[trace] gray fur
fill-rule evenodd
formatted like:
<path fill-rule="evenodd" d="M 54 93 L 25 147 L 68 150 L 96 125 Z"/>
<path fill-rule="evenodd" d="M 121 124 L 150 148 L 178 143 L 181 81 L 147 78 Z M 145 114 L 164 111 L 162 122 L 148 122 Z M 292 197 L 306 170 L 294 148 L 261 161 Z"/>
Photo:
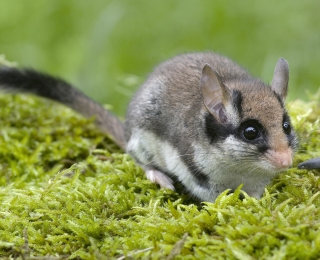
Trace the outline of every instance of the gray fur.
<path fill-rule="evenodd" d="M 271 87 L 284 101 L 287 95 L 287 91 L 289 79 L 289 69 L 288 62 L 283 58 L 279 58 L 275 68 L 274 75 L 271 85 Z"/>
<path fill-rule="evenodd" d="M 283 124 L 284 120 L 289 123 L 289 118 L 283 104 L 287 92 L 288 74 L 288 64 L 283 58 L 278 60 L 271 88 L 260 80 L 251 77 L 248 72 L 226 57 L 210 52 L 180 55 L 164 62 L 157 67 L 133 97 L 129 105 L 124 126 L 119 120 L 104 108 L 64 81 L 40 73 L 29 71 L 30 75 L 26 77 L 25 72 L 14 69 L 0 69 L 0 87 L 11 91 L 31 93 L 58 101 L 87 116 L 96 116 L 99 127 L 112 136 L 118 145 L 125 148 L 145 170 L 148 178 L 166 188 L 174 189 L 173 182 L 180 181 L 191 195 L 205 201 L 213 201 L 224 189 L 236 189 L 240 184 L 244 184 L 243 189 L 250 195 L 258 198 L 262 195 L 264 188 L 277 173 L 290 166 L 297 141 L 293 130 L 288 134 L 284 133 Z M 261 134 L 254 140 L 247 140 L 244 136 L 245 130 L 253 126 Z"/>
<path fill-rule="evenodd" d="M 145 165 L 155 168 L 171 176 L 184 184 L 191 194 L 203 200 L 214 200 L 218 193 L 227 188 L 234 189 L 244 182 L 244 190 L 253 196 L 259 197 L 263 192 L 265 186 L 276 173 L 280 171 L 277 167 L 270 166 L 269 161 L 274 158 L 267 152 L 275 150 L 282 156 L 285 164 L 293 154 L 296 144 L 294 132 L 290 135 L 292 141 L 288 142 L 282 128 L 283 115 L 287 114 L 277 96 L 279 93 L 258 79 L 252 78 L 247 71 L 229 59 L 217 54 L 208 52 L 182 55 L 160 64 L 149 77 L 133 98 L 129 106 L 125 124 L 127 143 L 128 141 L 127 151 Z M 243 121 L 253 119 L 258 120 L 269 134 L 265 139 L 266 155 L 262 154 L 257 146 L 241 141 L 231 130 L 229 137 L 237 137 L 234 144 L 227 137 L 222 135 L 212 145 L 204 130 L 206 126 L 205 118 L 209 111 L 216 117 L 216 113 L 206 106 L 200 88 L 202 71 L 206 63 L 212 68 L 219 79 L 221 85 L 225 85 L 230 91 L 239 91 L 242 96 L 242 107 L 241 116 L 229 94 L 228 100 L 220 100 L 226 107 L 226 115 L 230 124 L 230 129 L 237 129 Z M 174 159 L 181 162 L 171 167 L 167 153 L 171 149 L 173 154 L 178 153 L 180 157 Z M 148 161 L 144 153 L 139 154 L 135 150 L 143 150 L 149 154 L 158 153 Z M 136 139 L 143 139 L 147 132 L 153 135 L 148 139 L 152 144 L 145 141 L 136 143 Z M 206 154 L 206 158 L 202 158 L 197 161 L 194 159 L 196 154 Z M 281 90 L 281 80 L 277 80 L 277 90 Z M 136 133 L 143 129 L 143 136 L 136 135 Z M 286 90 L 281 93 L 281 98 L 285 98 Z M 275 74 L 278 79 L 280 74 L 276 68 Z M 134 146 L 129 142 L 135 138 Z M 188 173 L 191 177 L 186 181 Z M 167 148 L 169 143 L 173 148 Z"/>

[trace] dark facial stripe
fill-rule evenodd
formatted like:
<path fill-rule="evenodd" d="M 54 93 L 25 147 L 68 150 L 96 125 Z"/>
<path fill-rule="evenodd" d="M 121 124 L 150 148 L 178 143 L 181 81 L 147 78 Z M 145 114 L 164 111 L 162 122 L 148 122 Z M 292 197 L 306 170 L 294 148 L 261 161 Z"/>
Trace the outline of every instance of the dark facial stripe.
<path fill-rule="evenodd" d="M 242 101 L 243 100 L 241 92 L 237 90 L 233 90 L 232 95 L 233 102 L 234 106 L 237 110 L 241 121 L 242 117 L 243 118 Z"/>
<path fill-rule="evenodd" d="M 290 118 L 286 112 L 283 117 L 283 122 L 287 122 L 289 123 L 291 127 L 291 131 L 289 135 L 285 135 L 287 136 L 288 144 L 290 146 L 295 150 L 297 148 L 298 142 L 297 138 L 294 131 L 293 126 L 292 126 Z"/>
<path fill-rule="evenodd" d="M 262 154 L 266 152 L 270 147 L 267 145 L 258 145 L 257 148 L 258 148 L 258 152 Z"/>
<path fill-rule="evenodd" d="M 205 132 L 208 137 L 209 138 L 211 143 L 214 143 L 218 141 L 219 140 L 223 140 L 229 136 L 230 135 L 234 133 L 234 130 L 231 124 L 223 124 L 217 121 L 212 114 L 208 113 L 205 116 Z"/>
<path fill-rule="evenodd" d="M 265 152 L 270 148 L 268 144 L 268 135 L 262 124 L 257 120 L 251 119 L 250 119 L 241 123 L 241 124 L 237 130 L 235 136 L 239 139 L 246 143 L 254 145 L 260 153 L 264 153 Z M 244 135 L 244 131 L 249 127 L 253 127 L 257 129 L 258 133 L 257 137 L 251 140 L 247 139 Z"/>

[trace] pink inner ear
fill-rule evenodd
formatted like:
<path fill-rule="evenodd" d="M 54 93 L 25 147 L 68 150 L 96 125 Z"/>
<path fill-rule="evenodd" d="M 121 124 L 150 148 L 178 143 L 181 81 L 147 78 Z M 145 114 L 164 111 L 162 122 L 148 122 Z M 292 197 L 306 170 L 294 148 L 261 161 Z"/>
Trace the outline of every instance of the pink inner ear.
<path fill-rule="evenodd" d="M 222 103 L 220 103 L 216 105 L 210 109 L 210 111 L 216 118 L 217 119 L 222 123 L 224 124 L 228 122 L 228 118 L 225 111 L 224 107 Z"/>
<path fill-rule="evenodd" d="M 220 122 L 224 124 L 227 123 L 228 119 L 223 108 L 221 107 L 219 111 L 219 114 Z"/>

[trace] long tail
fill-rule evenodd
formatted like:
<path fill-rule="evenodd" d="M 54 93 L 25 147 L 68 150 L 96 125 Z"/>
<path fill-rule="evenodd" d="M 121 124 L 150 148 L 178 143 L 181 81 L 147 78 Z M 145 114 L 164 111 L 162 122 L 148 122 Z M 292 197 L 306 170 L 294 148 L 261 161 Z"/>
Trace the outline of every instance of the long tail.
<path fill-rule="evenodd" d="M 91 99 L 81 92 L 66 82 L 60 79 L 28 69 L 20 70 L 15 68 L 1 67 L 0 70 L 0 89 L 1 89 L 7 92 L 28 93 L 47 98 L 61 103 L 69 107 L 87 117 L 96 117 L 96 123 L 101 130 L 109 135 L 121 148 L 125 149 L 126 141 L 124 131 L 124 124 L 114 115 L 110 111 L 106 110 L 103 106 Z"/>

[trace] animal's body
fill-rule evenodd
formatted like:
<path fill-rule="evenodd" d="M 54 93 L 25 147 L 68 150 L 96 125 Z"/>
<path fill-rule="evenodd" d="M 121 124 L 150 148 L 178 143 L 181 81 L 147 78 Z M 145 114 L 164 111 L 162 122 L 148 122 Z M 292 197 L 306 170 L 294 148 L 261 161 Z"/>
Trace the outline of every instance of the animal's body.
<path fill-rule="evenodd" d="M 0 68 L 0 88 L 17 92 L 28 92 L 58 101 L 89 117 L 95 116 L 99 127 L 114 138 L 116 143 L 127 151 L 145 170 L 148 178 L 166 188 L 174 189 L 174 182 L 179 181 L 192 196 L 204 201 L 214 201 L 218 194 L 226 189 L 236 189 L 240 184 L 244 184 L 243 189 L 250 195 L 258 198 L 262 195 L 264 188 L 276 174 L 290 166 L 297 142 L 287 113 L 284 106 L 289 77 L 288 64 L 284 59 L 280 58 L 276 66 L 271 87 L 257 79 L 250 76 L 248 72 L 229 59 L 217 54 L 207 52 L 181 55 L 160 64 L 151 74 L 132 99 L 129 105 L 126 119 L 124 124 L 107 110 L 67 83 L 59 79 L 33 71 L 10 68 Z"/>

